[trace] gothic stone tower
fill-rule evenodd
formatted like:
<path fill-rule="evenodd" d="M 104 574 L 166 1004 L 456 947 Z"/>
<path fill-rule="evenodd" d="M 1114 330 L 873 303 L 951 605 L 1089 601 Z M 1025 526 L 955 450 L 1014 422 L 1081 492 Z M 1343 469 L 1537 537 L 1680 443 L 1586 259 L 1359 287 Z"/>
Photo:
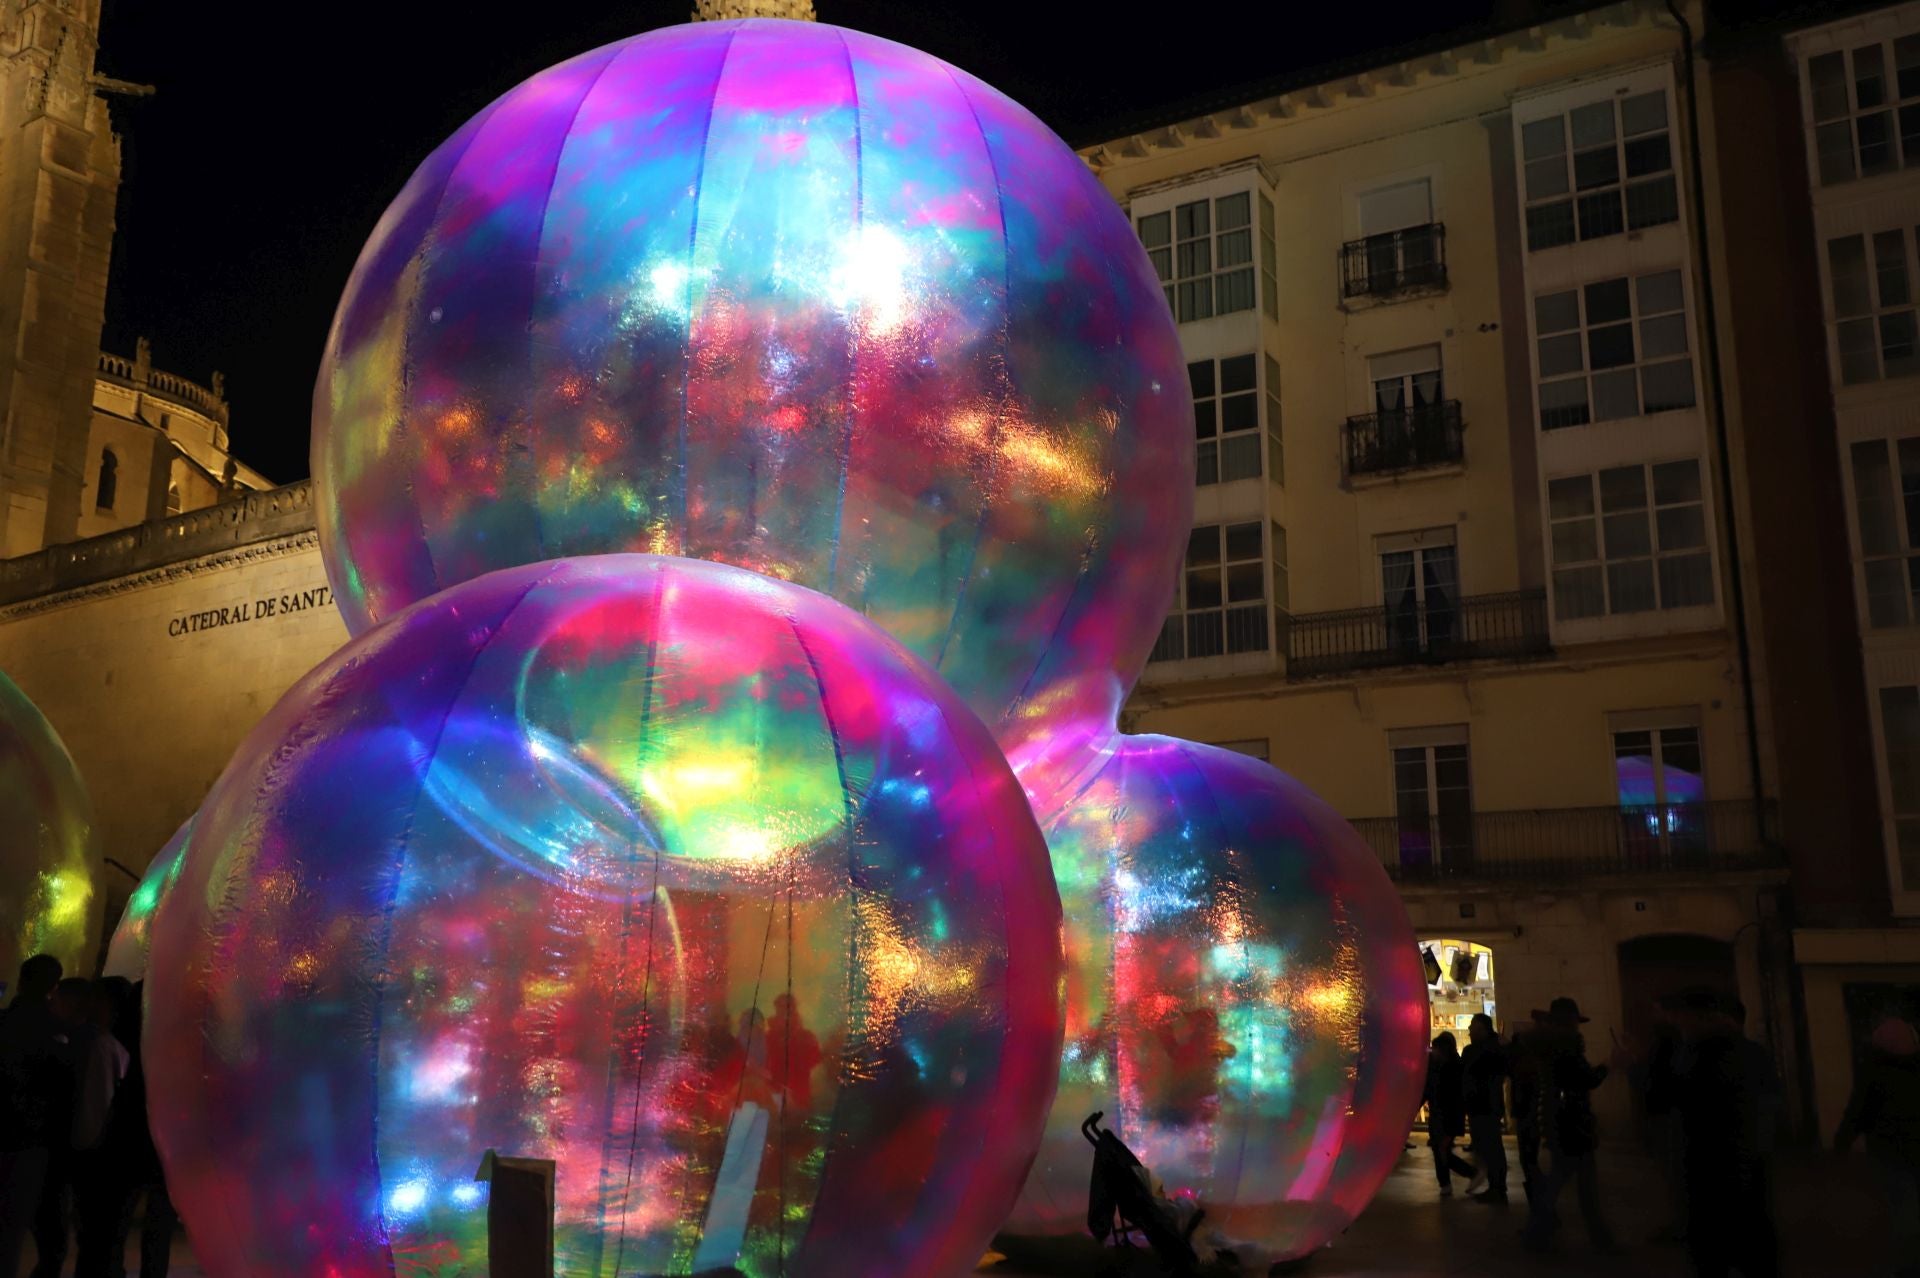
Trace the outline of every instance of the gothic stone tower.
<path fill-rule="evenodd" d="M 120 151 L 94 71 L 101 0 L 0 0 L 0 556 L 14 556 L 74 538 L 79 511 L 92 396 L 103 318 L 120 167 Z"/>

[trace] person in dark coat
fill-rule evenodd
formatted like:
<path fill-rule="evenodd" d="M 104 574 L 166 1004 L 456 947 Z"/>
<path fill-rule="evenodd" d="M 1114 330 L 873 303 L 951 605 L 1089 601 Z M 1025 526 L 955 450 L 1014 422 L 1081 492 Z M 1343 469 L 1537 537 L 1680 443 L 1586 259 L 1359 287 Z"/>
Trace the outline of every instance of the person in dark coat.
<path fill-rule="evenodd" d="M 1723 1278 L 1737 1271 L 1746 1278 L 1774 1278 L 1779 1269 L 1765 1145 L 1770 1090 L 1728 1002 L 1709 990 L 1688 991 L 1675 1018 L 1685 1044 L 1684 1065 L 1667 1078 L 1656 1080 L 1657 1088 L 1671 1087 L 1682 1130 L 1687 1245 L 1700 1278 Z"/>
<path fill-rule="evenodd" d="M 1463 1090 L 1463 1069 L 1454 1034 L 1442 1031 L 1433 1041 L 1430 1050 L 1424 1098 L 1428 1111 L 1429 1138 L 1441 1197 L 1452 1196 L 1451 1175 L 1456 1172 L 1471 1179 L 1474 1174 L 1473 1166 L 1453 1152 L 1455 1142 L 1466 1130 Z"/>
<path fill-rule="evenodd" d="M 1834 1141 L 1838 1152 L 1847 1153 L 1857 1138 L 1864 1137 L 1867 1151 L 1877 1164 L 1889 1210 L 1892 1249 L 1899 1278 L 1920 1278 L 1920 1034 L 1912 1024 L 1893 1016 L 1883 1019 L 1872 1034 L 1868 1057 L 1857 1071 L 1853 1090 Z"/>
<path fill-rule="evenodd" d="M 94 1030 L 91 1023 L 92 983 L 81 976 L 61 979 L 50 999 L 61 1072 L 52 1090 L 47 1129 L 48 1145 L 47 1174 L 32 1229 L 38 1255 L 30 1278 L 60 1278 L 70 1249 L 73 1218 L 73 1130 L 80 1089 L 80 1071 L 89 1054 Z"/>
<path fill-rule="evenodd" d="M 1515 1029 L 1508 1042 L 1508 1059 L 1511 1090 L 1511 1103 L 1518 1158 L 1523 1178 L 1523 1188 L 1530 1204 L 1544 1179 L 1539 1162 L 1540 1136 L 1539 1128 L 1541 1055 L 1535 1048 L 1541 1029 L 1543 1013 L 1536 1012 L 1524 1026 Z"/>
<path fill-rule="evenodd" d="M 21 966 L 14 999 L 0 1016 L 0 1278 L 12 1278 L 19 1273 L 26 1241 L 36 1218 L 45 1185 L 56 1110 L 71 1074 L 51 997 L 64 972 L 58 958 L 43 953 L 28 958 Z"/>
<path fill-rule="evenodd" d="M 1505 1113 L 1505 1086 L 1509 1071 L 1508 1056 L 1490 1017 L 1484 1013 L 1473 1016 L 1469 1028 L 1470 1043 L 1462 1055 L 1463 1105 L 1476 1168 L 1474 1182 L 1487 1181 L 1485 1191 L 1476 1195 L 1470 1186 L 1468 1193 L 1481 1201 L 1497 1204 L 1507 1202 L 1507 1163 L 1503 1141 L 1502 1121 Z"/>
<path fill-rule="evenodd" d="M 1613 1254 L 1617 1248 L 1601 1208 L 1597 1179 L 1597 1127 L 1590 1094 L 1608 1078 L 1608 1066 L 1589 1063 L 1579 1025 L 1587 1022 L 1574 999 L 1560 996 L 1537 1018 L 1546 1022 L 1535 1031 L 1539 1128 L 1549 1159 L 1541 1187 L 1532 1194 L 1524 1241 L 1529 1250 L 1547 1250 L 1558 1230 L 1557 1198 L 1568 1183 L 1574 1183 L 1590 1246 L 1599 1254 Z"/>

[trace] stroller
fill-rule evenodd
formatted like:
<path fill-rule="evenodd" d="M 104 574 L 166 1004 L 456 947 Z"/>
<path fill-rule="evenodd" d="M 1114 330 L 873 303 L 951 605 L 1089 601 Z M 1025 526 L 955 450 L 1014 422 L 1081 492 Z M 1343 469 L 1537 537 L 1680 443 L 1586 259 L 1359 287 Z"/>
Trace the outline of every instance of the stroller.
<path fill-rule="evenodd" d="M 1098 1126 L 1105 1113 L 1095 1111 L 1079 1128 L 1094 1150 L 1087 1218 L 1088 1228 L 1097 1241 L 1104 1243 L 1109 1239 L 1131 1245 L 1134 1232 L 1141 1234 L 1160 1262 L 1176 1275 L 1191 1275 L 1197 1271 L 1200 1259 L 1191 1240 L 1205 1213 L 1199 1209 L 1183 1225 L 1169 1203 L 1155 1194 L 1147 1169 L 1117 1135 Z"/>

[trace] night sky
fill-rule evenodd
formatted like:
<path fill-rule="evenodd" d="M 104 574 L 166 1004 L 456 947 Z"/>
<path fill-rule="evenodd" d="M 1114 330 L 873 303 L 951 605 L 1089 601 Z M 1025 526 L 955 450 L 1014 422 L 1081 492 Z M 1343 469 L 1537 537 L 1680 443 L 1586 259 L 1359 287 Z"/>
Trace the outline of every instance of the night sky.
<path fill-rule="evenodd" d="M 627 35 L 684 20 L 692 0 L 543 0 L 495 7 L 439 0 L 346 0 L 281 8 L 247 0 L 193 0 L 191 4 L 106 0 L 101 66 L 110 76 L 158 87 L 152 99 L 114 99 L 113 113 L 124 140 L 125 176 L 103 346 L 129 356 L 140 333 L 152 339 L 156 366 L 206 384 L 215 368 L 225 372 L 235 452 L 278 482 L 305 476 L 311 390 L 327 326 L 357 252 L 382 211 L 426 154 L 487 102 L 547 65 Z M 1145 8 L 994 2 L 925 5 L 915 0 L 816 0 L 820 19 L 906 42 L 951 61 L 1007 92 L 1076 143 L 1193 97 L 1491 20 L 1496 0 L 1375 0 L 1365 5 L 1218 2 Z M 1158 19 L 1148 26 L 1121 22 L 1129 11 Z M 1077 11 L 1099 15 L 1094 24 L 1068 25 Z M 1335 21 L 1364 9 L 1365 20 Z"/>

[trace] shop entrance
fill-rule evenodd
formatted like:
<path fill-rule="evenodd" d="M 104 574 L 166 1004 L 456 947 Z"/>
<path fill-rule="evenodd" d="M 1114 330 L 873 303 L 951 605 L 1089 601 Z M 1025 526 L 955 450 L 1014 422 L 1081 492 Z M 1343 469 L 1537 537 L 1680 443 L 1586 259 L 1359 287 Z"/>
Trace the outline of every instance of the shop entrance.
<path fill-rule="evenodd" d="M 1730 996 L 1738 992 L 1732 944 L 1714 938 L 1690 934 L 1662 934 L 1628 940 L 1618 945 L 1619 978 L 1622 995 L 1622 1024 L 1630 1042 L 1649 1042 L 1657 1016 L 1656 1006 L 1660 999 L 1696 987 L 1711 989 Z"/>
<path fill-rule="evenodd" d="M 1474 1015 L 1484 1013 L 1493 1018 L 1496 1030 L 1504 1030 L 1496 1001 L 1493 948 L 1480 943 L 1450 938 L 1420 939 L 1421 962 L 1427 979 L 1430 1017 L 1429 1040 L 1443 1031 L 1452 1032 L 1462 1050 L 1467 1045 L 1469 1023 Z"/>

